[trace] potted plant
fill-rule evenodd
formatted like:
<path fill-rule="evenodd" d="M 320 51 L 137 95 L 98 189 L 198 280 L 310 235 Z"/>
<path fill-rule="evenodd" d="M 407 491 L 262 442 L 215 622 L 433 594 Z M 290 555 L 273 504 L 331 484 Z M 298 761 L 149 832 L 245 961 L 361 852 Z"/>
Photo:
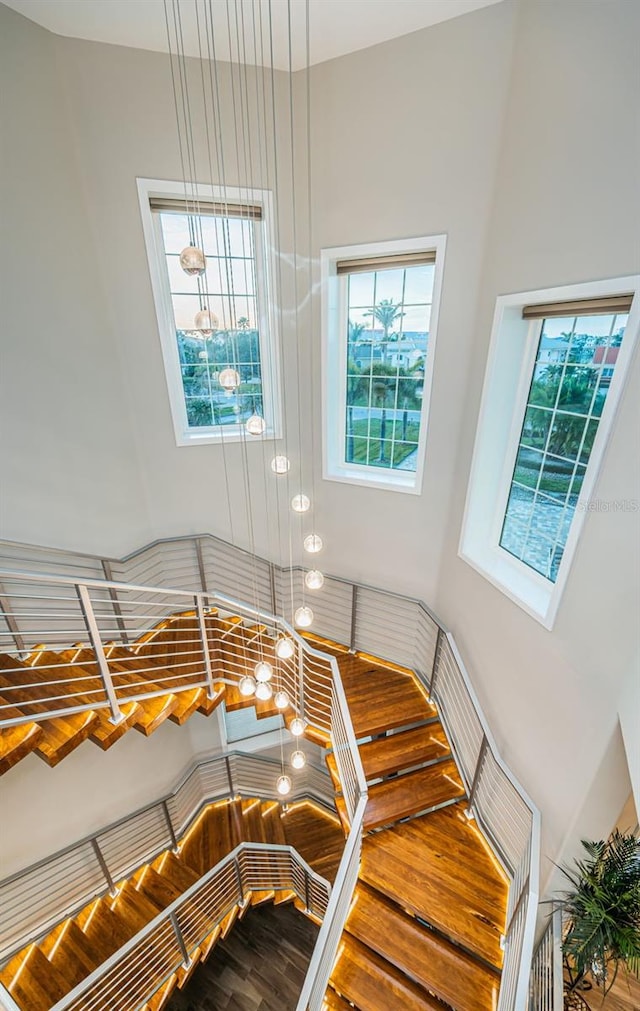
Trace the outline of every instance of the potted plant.
<path fill-rule="evenodd" d="M 580 1005 L 577 991 L 590 989 L 594 982 L 607 993 L 613 984 L 621 965 L 636 976 L 640 974 L 640 841 L 634 834 L 623 834 L 616 830 L 606 841 L 581 841 L 587 855 L 571 869 L 561 868 L 572 887 L 560 896 L 565 926 L 562 948 L 565 967 L 565 1007 L 576 1007 Z"/>

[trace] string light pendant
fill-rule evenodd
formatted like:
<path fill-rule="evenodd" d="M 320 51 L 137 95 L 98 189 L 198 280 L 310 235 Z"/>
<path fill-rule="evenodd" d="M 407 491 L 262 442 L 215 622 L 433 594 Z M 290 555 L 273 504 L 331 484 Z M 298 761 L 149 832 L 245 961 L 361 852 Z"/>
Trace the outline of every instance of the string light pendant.
<path fill-rule="evenodd" d="M 256 683 L 253 677 L 246 675 L 239 680 L 238 688 L 241 695 L 245 697 L 250 697 L 256 692 Z"/>
<path fill-rule="evenodd" d="M 274 702 L 276 706 L 279 710 L 283 710 L 287 708 L 290 704 L 290 700 L 287 692 L 283 690 L 280 690 L 275 693 Z"/>
<path fill-rule="evenodd" d="M 291 722 L 289 726 L 289 730 L 294 737 L 299 737 L 303 736 L 307 726 L 306 722 L 303 718 L 299 717 L 295 717 Z"/>
<path fill-rule="evenodd" d="M 228 391 L 234 391 L 240 386 L 241 380 L 240 374 L 237 370 L 230 368 L 225 368 L 219 373 L 218 380 L 221 386 Z"/>
<path fill-rule="evenodd" d="M 187 246 L 181 252 L 179 258 L 180 265 L 183 271 L 189 276 L 201 276 L 205 273 L 206 267 L 206 258 L 204 252 L 196 246 Z"/>
<path fill-rule="evenodd" d="M 292 784 L 291 780 L 289 776 L 284 774 L 278 778 L 276 786 L 277 786 L 277 791 L 279 795 L 284 796 L 288 795 L 291 790 Z"/>
<path fill-rule="evenodd" d="M 258 683 L 261 683 L 270 681 L 273 675 L 273 668 L 271 664 L 266 661 L 261 661 L 256 664 L 254 674 L 255 672 L 255 678 Z"/>
<path fill-rule="evenodd" d="M 307 512 L 310 508 L 310 499 L 305 494 L 299 493 L 292 498 L 291 502 L 291 506 L 294 511 L 298 513 L 302 513 Z"/>
<path fill-rule="evenodd" d="M 299 770 L 303 768 L 306 764 L 306 756 L 304 752 L 298 749 L 291 754 L 290 759 L 291 765 L 294 769 Z"/>
<path fill-rule="evenodd" d="M 267 427 L 265 419 L 261 415 L 253 414 L 247 420 L 245 424 L 246 430 L 250 435 L 255 436 L 263 435 Z"/>
<path fill-rule="evenodd" d="M 276 642 L 275 647 L 275 651 L 277 658 L 285 660 L 291 658 L 295 652 L 295 646 L 293 640 L 287 636 L 281 636 Z"/>
<path fill-rule="evenodd" d="M 209 309 L 203 309 L 196 313 L 194 320 L 194 329 L 200 332 L 205 336 L 208 336 L 218 329 L 219 323 L 217 316 Z"/>
<path fill-rule="evenodd" d="M 308 605 L 304 605 L 298 608 L 297 608 L 294 614 L 294 621 L 297 626 L 303 628 L 307 628 L 311 626 L 314 617 L 312 609 Z"/>
<path fill-rule="evenodd" d="M 255 691 L 256 698 L 262 701 L 267 701 L 273 696 L 273 690 L 271 686 L 268 682 L 261 682 L 257 684 Z"/>
<path fill-rule="evenodd" d="M 276 455 L 271 462 L 271 470 L 277 475 L 285 475 L 290 469 L 290 460 L 284 455 Z"/>
<path fill-rule="evenodd" d="M 303 544 L 305 551 L 312 554 L 320 552 L 323 547 L 323 543 L 322 539 L 318 534 L 312 533 L 305 537 Z"/>
<path fill-rule="evenodd" d="M 305 579 L 304 579 L 306 587 L 312 590 L 316 590 L 321 589 L 324 583 L 324 575 L 318 570 L 314 569 L 308 571 L 305 575 Z"/>

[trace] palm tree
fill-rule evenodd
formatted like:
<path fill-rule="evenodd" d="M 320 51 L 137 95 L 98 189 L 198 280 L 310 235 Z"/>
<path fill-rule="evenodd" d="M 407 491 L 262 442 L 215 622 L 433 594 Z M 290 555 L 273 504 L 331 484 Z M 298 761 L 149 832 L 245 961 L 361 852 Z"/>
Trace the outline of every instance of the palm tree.
<path fill-rule="evenodd" d="M 389 340 L 390 332 L 395 323 L 405 315 L 400 305 L 395 304 L 392 299 L 383 299 L 371 310 L 365 313 L 364 316 L 372 316 L 381 326 L 383 330 L 383 337 L 382 360 L 384 364 L 386 353 L 386 344 Z"/>

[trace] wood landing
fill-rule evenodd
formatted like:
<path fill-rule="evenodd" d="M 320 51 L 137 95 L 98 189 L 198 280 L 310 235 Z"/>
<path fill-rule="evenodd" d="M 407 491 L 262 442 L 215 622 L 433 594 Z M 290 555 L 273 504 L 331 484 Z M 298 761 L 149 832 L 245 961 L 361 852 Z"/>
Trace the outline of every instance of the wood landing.
<path fill-rule="evenodd" d="M 265 842 L 295 846 L 317 873 L 334 880 L 345 839 L 337 819 L 329 817 L 318 807 L 308 802 L 291 804 L 285 812 L 277 803 L 248 799 L 209 804 L 182 839 L 179 853 L 168 850 L 126 880 L 119 882 L 117 897 L 106 895 L 93 901 L 75 916 L 58 924 L 42 942 L 29 946 L 13 958 L 0 972 L 0 980 L 23 1011 L 47 1011 L 139 931 L 241 842 Z M 175 990 L 185 987 L 199 963 L 205 961 L 218 942 L 226 938 L 234 924 L 250 908 L 269 903 L 278 906 L 291 902 L 302 907 L 292 891 L 251 892 L 245 907 L 234 906 L 220 926 L 211 922 L 211 929 L 194 955 L 189 969 L 180 969 L 165 982 L 147 1005 L 148 1011 L 160 1011 Z M 316 928 L 308 930 L 298 927 L 301 937 L 314 937 Z M 230 1001 L 214 1006 L 231 1009 L 237 1007 Z"/>
<path fill-rule="evenodd" d="M 412 674 L 358 655 L 352 656 L 336 651 L 368 784 L 368 800 L 359 879 L 326 996 L 326 1010 L 355 1008 L 359 1011 L 423 1011 L 495 1011 L 502 964 L 501 935 L 505 927 L 508 884 L 476 825 L 465 816 L 465 792 L 436 710 Z M 337 765 L 332 755 L 326 759 L 337 793 L 337 805 L 346 832 L 348 824 Z"/>
<path fill-rule="evenodd" d="M 166 1006 L 166 1011 L 255 1011 L 295 1011 L 308 966 L 317 938 L 318 928 L 292 906 L 281 907 L 265 906 L 252 909 L 224 941 L 218 944 L 207 962 L 197 968 L 187 986 L 181 991 L 176 991 Z"/>

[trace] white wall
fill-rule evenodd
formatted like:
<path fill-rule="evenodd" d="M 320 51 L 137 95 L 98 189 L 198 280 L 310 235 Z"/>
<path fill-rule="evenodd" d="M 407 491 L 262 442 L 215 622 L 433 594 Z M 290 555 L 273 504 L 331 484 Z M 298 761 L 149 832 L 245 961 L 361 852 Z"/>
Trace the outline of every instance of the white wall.
<path fill-rule="evenodd" d="M 131 434 L 132 422 L 124 395 L 122 374 L 115 347 L 74 151 L 74 133 L 58 78 L 55 37 L 0 5 L 0 90 L 2 94 L 2 198 L 1 333 L 2 491 L 0 501 L 0 523 L 3 537 L 112 553 L 138 544 L 148 525 Z"/>
<path fill-rule="evenodd" d="M 425 484 L 420 497 L 317 481 L 318 527 L 326 538 L 325 569 L 423 596 L 453 629 L 505 755 L 543 811 L 544 855 L 557 859 L 568 845 L 615 732 L 622 674 L 636 669 L 637 515 L 590 513 L 554 631 L 549 634 L 456 556 L 493 308 L 498 293 L 621 275 L 638 269 L 637 138 L 634 134 L 639 6 L 622 0 L 506 2 L 313 68 L 314 256 L 324 246 L 445 232 L 448 239 Z M 135 192 L 135 176 L 180 177 L 168 63 L 162 55 L 54 37 L 0 8 L 12 98 L 8 137 L 16 159 L 5 185 L 9 198 L 9 311 L 3 314 L 9 383 L 6 399 L 11 443 L 6 454 L 5 536 L 117 554 L 155 536 L 207 530 L 229 536 L 219 447 L 175 448 Z M 638 370 L 636 362 L 596 492 L 603 499 L 637 499 Z M 303 404 L 310 409 L 309 383 L 314 380 L 315 474 L 320 475 L 319 315 L 313 327 L 285 320 L 287 401 L 295 403 L 295 359 L 298 348 L 304 377 Z M 238 452 L 229 463 L 236 539 L 249 541 Z M 252 488 L 260 505 L 267 499 L 261 448 L 250 444 Z M 276 556 L 264 513 L 256 512 L 257 546 Z M 279 151 L 287 159 L 285 122 L 280 118 Z M 29 343 L 12 336 L 22 331 L 29 306 Z M 284 215 L 284 250 L 291 249 L 290 224 Z M 278 76 L 278 113 L 286 96 Z M 62 784 L 64 762 L 49 781 Z M 307 423 L 301 450 L 311 447 Z"/>
<path fill-rule="evenodd" d="M 637 120 L 638 77 L 637 41 L 640 30 L 640 6 L 620 0 L 521 4 L 509 100 L 471 349 L 463 376 L 465 412 L 436 608 L 455 634 L 505 756 L 543 812 L 543 881 L 549 876 L 551 865 L 575 844 L 579 812 L 586 807 L 617 726 L 622 679 L 631 672 L 638 678 L 637 651 L 640 563 L 637 512 L 589 512 L 553 633 L 549 633 L 456 556 L 495 298 L 498 294 L 634 273 L 640 265 L 640 209 L 636 170 L 640 160 Z M 597 499 L 640 501 L 638 454 L 640 361 L 636 358 L 595 492 Z M 593 794 L 600 821 L 614 825 L 618 800 L 614 789 Z"/>
<path fill-rule="evenodd" d="M 196 758 L 219 750 L 221 739 L 216 712 L 209 717 L 196 714 L 181 727 L 167 721 L 148 738 L 131 729 L 105 753 L 91 742 L 85 742 L 53 769 L 32 753 L 2 777 L 2 851 L 0 865 L 0 878 L 9 875 L 169 793 Z"/>

